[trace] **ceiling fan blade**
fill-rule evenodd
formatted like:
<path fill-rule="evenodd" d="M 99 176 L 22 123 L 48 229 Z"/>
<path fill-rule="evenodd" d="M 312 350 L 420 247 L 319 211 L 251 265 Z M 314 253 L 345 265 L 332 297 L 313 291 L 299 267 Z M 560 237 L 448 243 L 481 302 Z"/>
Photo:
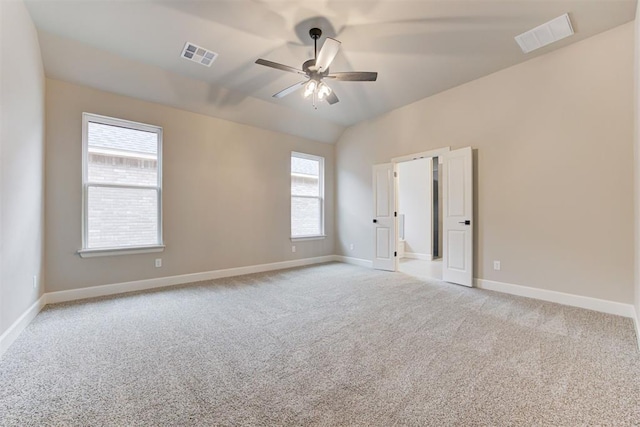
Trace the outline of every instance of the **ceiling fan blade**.
<path fill-rule="evenodd" d="M 274 62 L 263 59 L 258 59 L 254 62 L 257 64 L 285 71 L 299 74 L 303 75 L 307 74 L 303 71 L 289 66 Z"/>
<path fill-rule="evenodd" d="M 321 70 L 327 70 L 340 49 L 341 42 L 332 38 L 327 38 L 324 43 L 318 54 L 315 65 L 316 69 Z"/>
<path fill-rule="evenodd" d="M 337 73 L 330 74 L 325 77 L 342 81 L 376 81 L 378 72 L 339 72 Z"/>
<path fill-rule="evenodd" d="M 326 98 L 327 103 L 331 105 L 335 104 L 336 103 L 340 101 L 335 93 L 335 91 L 332 91 Z"/>
<path fill-rule="evenodd" d="M 283 97 L 288 95 L 303 87 L 308 82 L 304 81 L 301 81 L 273 95 L 274 98 L 283 98 Z"/>

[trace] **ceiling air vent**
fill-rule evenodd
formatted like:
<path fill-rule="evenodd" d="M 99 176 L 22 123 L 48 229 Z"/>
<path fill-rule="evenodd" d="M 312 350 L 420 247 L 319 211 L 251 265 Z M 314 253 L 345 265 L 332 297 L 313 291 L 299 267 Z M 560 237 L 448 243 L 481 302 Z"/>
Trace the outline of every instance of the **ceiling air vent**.
<path fill-rule="evenodd" d="M 574 34 L 571 22 L 568 14 L 564 14 L 545 23 L 537 27 L 515 37 L 516 41 L 524 53 L 528 53 L 542 47 L 570 36 Z"/>
<path fill-rule="evenodd" d="M 181 56 L 186 59 L 200 64 L 205 66 L 210 67 L 215 59 L 217 58 L 218 54 L 214 52 L 208 50 L 189 42 L 187 42 L 184 47 Z"/>

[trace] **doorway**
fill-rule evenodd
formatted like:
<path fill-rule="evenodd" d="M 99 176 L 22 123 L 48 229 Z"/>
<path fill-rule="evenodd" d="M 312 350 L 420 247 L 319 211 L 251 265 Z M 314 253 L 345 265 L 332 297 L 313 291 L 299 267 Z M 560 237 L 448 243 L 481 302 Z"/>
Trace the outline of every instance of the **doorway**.
<path fill-rule="evenodd" d="M 396 163 L 397 178 L 396 183 L 397 188 L 398 236 L 397 245 L 398 251 L 398 271 L 423 279 L 429 279 L 442 280 L 442 260 L 440 255 L 442 246 L 441 217 L 441 170 L 438 156 L 409 159 Z"/>
<path fill-rule="evenodd" d="M 373 165 L 373 198 L 374 216 L 373 220 L 374 254 L 372 261 L 372 268 L 397 272 L 399 268 L 398 255 L 399 244 L 398 207 L 397 199 L 398 189 L 398 164 L 423 158 L 438 158 L 438 173 L 437 200 L 442 209 L 436 209 L 438 218 L 435 222 L 438 226 L 435 234 L 442 243 L 435 253 L 441 254 L 441 280 L 466 286 L 473 287 L 473 181 L 472 148 L 468 147 L 450 151 L 449 147 L 392 159 L 391 163 Z M 406 241 L 404 247 L 399 249 L 406 258 Z M 435 274 L 432 268 L 431 274 Z"/>

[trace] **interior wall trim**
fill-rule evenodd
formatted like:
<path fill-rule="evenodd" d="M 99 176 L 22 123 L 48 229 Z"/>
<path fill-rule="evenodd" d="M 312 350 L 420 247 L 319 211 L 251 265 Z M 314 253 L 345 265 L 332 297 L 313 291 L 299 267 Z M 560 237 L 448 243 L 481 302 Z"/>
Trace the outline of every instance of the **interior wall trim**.
<path fill-rule="evenodd" d="M 242 275 L 291 268 L 328 262 L 337 261 L 334 255 L 324 256 L 241 267 L 189 274 L 149 279 L 70 290 L 45 293 L 16 320 L 0 338 L 0 358 L 37 315 L 46 305 L 97 297 L 112 295 L 171 286 L 195 282 Z"/>
<path fill-rule="evenodd" d="M 475 278 L 474 283 L 475 287 L 482 289 L 495 291 L 520 296 L 582 308 L 615 315 L 631 318 L 637 320 L 634 306 L 629 304 L 566 293 L 501 282 Z"/>
<path fill-rule="evenodd" d="M 0 358 L 11 345 L 31 322 L 46 304 L 46 294 L 44 294 L 28 308 L 0 337 Z"/>
<path fill-rule="evenodd" d="M 336 260 L 333 255 L 324 256 L 248 266 L 202 272 L 127 282 L 69 290 L 46 293 L 46 304 L 52 304 L 83 299 L 165 287 L 229 277 L 310 265 L 327 262 Z"/>
<path fill-rule="evenodd" d="M 338 255 L 325 256 L 286 261 L 182 275 L 135 281 L 71 290 L 45 293 L 24 312 L 0 337 L 0 358 L 37 315 L 46 305 L 95 297 L 113 295 L 215 279 L 317 264 L 336 261 L 368 268 L 372 268 L 372 261 L 363 259 Z M 500 282 L 475 278 L 474 285 L 479 288 L 547 301 L 606 313 L 631 318 L 634 323 L 639 350 L 640 350 L 640 314 L 633 305 L 612 301 Z"/>

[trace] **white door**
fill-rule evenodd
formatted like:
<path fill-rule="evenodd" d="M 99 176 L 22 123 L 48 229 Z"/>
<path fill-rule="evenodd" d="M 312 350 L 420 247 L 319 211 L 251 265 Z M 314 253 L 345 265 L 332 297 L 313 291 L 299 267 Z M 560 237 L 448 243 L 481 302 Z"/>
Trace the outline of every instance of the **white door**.
<path fill-rule="evenodd" d="M 443 161 L 442 167 L 443 237 L 443 280 L 449 282 L 471 287 L 473 278 L 473 191 L 472 150 L 470 146 L 462 149 L 451 151 L 442 155 Z"/>
<path fill-rule="evenodd" d="M 395 243 L 396 239 L 395 210 L 395 201 L 394 170 L 392 162 L 387 164 L 373 165 L 373 184 L 374 212 L 373 217 L 374 245 L 373 268 L 383 270 L 395 271 Z"/>

